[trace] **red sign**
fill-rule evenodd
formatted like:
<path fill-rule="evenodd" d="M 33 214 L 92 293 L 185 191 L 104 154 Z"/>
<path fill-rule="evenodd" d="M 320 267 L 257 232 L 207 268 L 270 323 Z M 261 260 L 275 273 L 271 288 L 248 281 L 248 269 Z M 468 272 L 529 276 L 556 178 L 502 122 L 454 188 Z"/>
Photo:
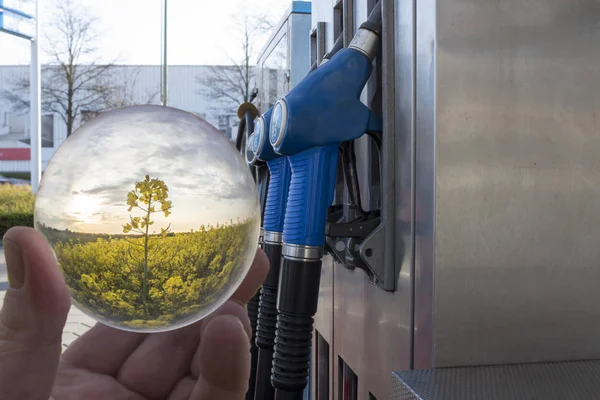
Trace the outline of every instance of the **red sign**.
<path fill-rule="evenodd" d="M 30 161 L 30 148 L 0 148 L 0 161 Z"/>

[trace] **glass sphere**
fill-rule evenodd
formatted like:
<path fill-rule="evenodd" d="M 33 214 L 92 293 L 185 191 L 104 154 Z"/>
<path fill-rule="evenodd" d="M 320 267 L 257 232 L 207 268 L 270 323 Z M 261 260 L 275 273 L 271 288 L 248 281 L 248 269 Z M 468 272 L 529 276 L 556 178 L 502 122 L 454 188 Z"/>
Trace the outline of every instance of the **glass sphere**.
<path fill-rule="evenodd" d="M 74 305 L 92 318 L 118 329 L 141 332 L 156 332 L 176 329 L 200 320 L 223 304 L 237 289 L 245 277 L 256 253 L 260 231 L 260 208 L 256 186 L 245 161 L 232 142 L 212 125 L 190 113 L 164 106 L 131 106 L 107 112 L 84 124 L 63 143 L 51 159 L 43 175 L 36 198 L 34 217 L 36 229 L 44 234 L 52 248 L 70 291 Z"/>

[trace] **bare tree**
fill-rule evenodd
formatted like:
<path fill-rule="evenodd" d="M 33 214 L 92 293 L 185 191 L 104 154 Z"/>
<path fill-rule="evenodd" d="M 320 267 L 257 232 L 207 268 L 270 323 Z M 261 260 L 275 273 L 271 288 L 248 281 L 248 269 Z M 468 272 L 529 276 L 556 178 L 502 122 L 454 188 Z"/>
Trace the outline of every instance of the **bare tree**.
<path fill-rule="evenodd" d="M 114 86 L 104 100 L 104 104 L 95 104 L 95 109 L 80 109 L 80 124 L 84 124 L 106 111 L 138 104 L 157 104 L 156 100 L 159 94 L 159 90 L 146 90 L 141 94 L 137 87 L 137 81 L 141 70 L 139 66 L 128 66 L 123 65 L 119 66 L 114 66 L 111 76 Z"/>
<path fill-rule="evenodd" d="M 145 90 L 143 94 L 140 94 L 137 87 L 139 75 L 141 71 L 139 67 L 127 66 L 123 66 L 122 74 L 118 81 L 118 83 L 113 90 L 112 89 L 110 95 L 106 100 L 104 106 L 104 110 L 108 110 L 139 104 L 155 104 L 159 93 L 159 89 L 151 90 Z M 112 75 L 116 78 L 116 74 Z"/>
<path fill-rule="evenodd" d="M 236 104 L 232 108 L 232 113 L 238 104 L 249 101 L 255 86 L 255 71 L 256 43 L 259 38 L 274 27 L 274 23 L 264 15 L 244 15 L 234 15 L 234 24 L 240 28 L 240 42 L 242 53 L 240 58 L 229 57 L 231 64 L 210 66 L 207 69 L 207 74 L 196 79 L 201 86 L 200 93 L 206 94 L 210 98 L 223 102 Z"/>
<path fill-rule="evenodd" d="M 42 109 L 46 112 L 55 112 L 65 121 L 68 137 L 73 133 L 78 116 L 82 113 L 98 111 L 110 102 L 118 88 L 111 82 L 109 73 L 115 62 L 101 63 L 96 55 L 97 49 L 92 45 L 98 36 L 93 27 L 99 20 L 74 0 L 56 0 L 54 7 L 55 13 L 49 26 L 53 28 L 45 37 L 48 44 L 43 50 L 51 57 L 52 61 L 42 67 Z M 0 95 L 11 102 L 15 111 L 23 111 L 29 108 L 28 92 L 30 84 L 28 77 L 16 80 L 11 91 L 4 90 Z M 91 59 L 83 65 L 82 58 Z"/>

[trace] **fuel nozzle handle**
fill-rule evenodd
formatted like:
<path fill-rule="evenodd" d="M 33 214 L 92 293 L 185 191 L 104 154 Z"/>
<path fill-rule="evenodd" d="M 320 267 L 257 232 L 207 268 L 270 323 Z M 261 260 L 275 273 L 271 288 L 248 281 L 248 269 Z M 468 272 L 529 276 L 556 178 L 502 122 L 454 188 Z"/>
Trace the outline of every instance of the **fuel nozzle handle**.
<path fill-rule="evenodd" d="M 381 20 L 381 12 L 376 10 L 369 17 L 370 22 L 359 30 L 348 47 L 332 53 L 331 58 L 305 77 L 296 87 L 276 103 L 272 111 L 269 140 L 275 152 L 288 156 L 292 173 L 284 224 L 282 258 L 277 305 L 278 315 L 273 366 L 271 381 L 276 390 L 276 400 L 286 396 L 299 398 L 308 381 L 311 342 L 314 319 L 317 308 L 327 211 L 333 200 L 335 186 L 339 144 L 358 138 L 368 131 L 381 129 L 381 119 L 360 101 L 360 95 L 372 72 L 372 62 L 378 50 L 381 31 L 377 24 L 377 19 Z M 375 9 L 381 6 L 378 2 Z"/>
<path fill-rule="evenodd" d="M 285 212 L 288 198 L 291 170 L 288 158 L 274 152 L 268 139 L 268 130 L 272 108 L 256 120 L 253 137 L 248 141 L 248 154 L 252 155 L 249 160 L 251 165 L 258 161 L 266 162 L 270 175 L 263 220 L 264 235 L 263 248 L 270 262 L 270 268 L 267 276 L 261 287 L 255 340 L 258 351 L 254 400 L 274 400 L 275 390 L 270 381 L 271 370 L 273 358 L 275 334 L 277 321 L 277 299 L 281 259 Z"/>
<path fill-rule="evenodd" d="M 381 131 L 382 121 L 380 117 L 369 109 L 359 98 L 373 70 L 373 61 L 379 50 L 381 28 L 377 28 L 376 18 L 381 18 L 380 3 L 377 3 L 369 19 L 368 28 L 360 28 L 347 48 L 343 48 L 335 53 L 331 58 L 305 77 L 296 87 L 276 103 L 272 111 L 270 131 L 270 141 L 275 152 L 284 155 L 292 155 L 311 148 L 351 141 L 370 131 Z"/>
<path fill-rule="evenodd" d="M 272 375 L 271 380 L 274 387 L 284 392 L 300 392 L 307 386 L 313 323 L 313 318 L 317 309 L 327 210 L 333 200 L 336 177 L 338 150 L 337 144 L 311 149 L 289 157 L 292 174 L 285 216 L 282 254 L 283 258 L 279 283 L 279 293 L 277 303 L 278 315 Z"/>

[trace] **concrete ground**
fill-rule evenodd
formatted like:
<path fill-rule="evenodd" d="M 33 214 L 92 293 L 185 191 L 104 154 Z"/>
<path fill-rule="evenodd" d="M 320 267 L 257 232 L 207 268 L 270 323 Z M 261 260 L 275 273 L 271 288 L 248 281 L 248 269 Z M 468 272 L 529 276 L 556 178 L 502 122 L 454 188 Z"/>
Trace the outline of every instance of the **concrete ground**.
<path fill-rule="evenodd" d="M 95 324 L 94 320 L 84 314 L 76 308 L 72 306 L 63 333 L 63 347 L 66 348 L 71 343 Z M 6 263 L 2 247 L 0 244 L 0 306 L 4 298 L 5 293 L 9 286 L 7 276 Z"/>

